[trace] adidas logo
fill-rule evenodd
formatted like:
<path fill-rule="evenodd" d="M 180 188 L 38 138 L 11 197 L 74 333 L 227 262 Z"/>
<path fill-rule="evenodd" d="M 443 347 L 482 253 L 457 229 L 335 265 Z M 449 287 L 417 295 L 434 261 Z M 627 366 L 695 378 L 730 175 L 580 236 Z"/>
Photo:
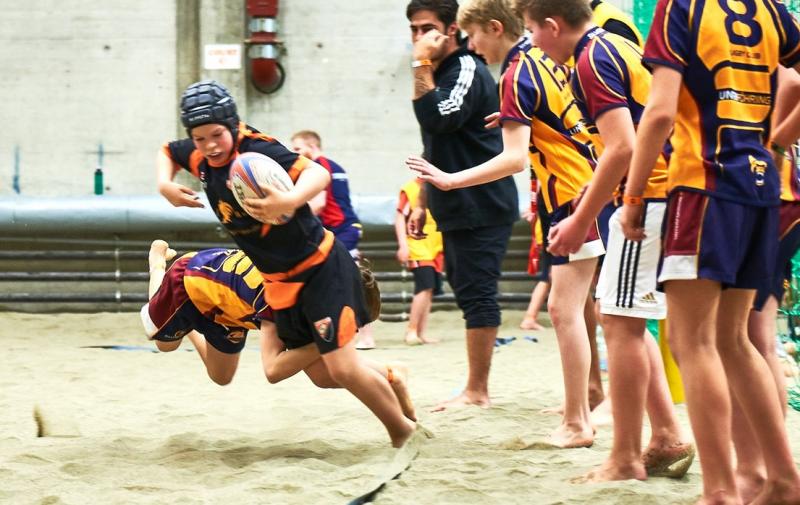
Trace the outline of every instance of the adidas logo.
<path fill-rule="evenodd" d="M 658 302 L 652 292 L 648 292 L 647 294 L 643 295 L 640 299 L 641 302 L 647 304 L 657 304 Z"/>

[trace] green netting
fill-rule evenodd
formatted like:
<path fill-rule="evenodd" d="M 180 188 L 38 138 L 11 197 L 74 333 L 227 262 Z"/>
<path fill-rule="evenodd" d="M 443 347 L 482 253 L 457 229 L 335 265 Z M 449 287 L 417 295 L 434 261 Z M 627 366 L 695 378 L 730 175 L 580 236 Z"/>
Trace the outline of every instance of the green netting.
<path fill-rule="evenodd" d="M 800 366 L 800 251 L 791 259 L 791 277 L 788 287 L 787 292 L 780 310 L 781 314 L 785 316 L 787 321 L 785 333 L 781 335 L 781 342 L 785 344 L 793 341 L 795 350 L 794 355 L 794 359 L 797 365 Z M 789 385 L 789 405 L 794 409 L 800 411 L 800 376 L 795 375 L 794 383 Z M 787 358 L 791 359 L 791 355 Z"/>
<path fill-rule="evenodd" d="M 650 30 L 651 23 L 653 19 L 657 0 L 634 0 L 632 6 L 625 9 L 633 19 L 635 24 L 645 38 L 647 37 Z M 800 0 L 788 0 L 784 2 L 790 12 L 797 16 L 800 12 Z"/>
<path fill-rule="evenodd" d="M 633 5 L 633 12 L 630 13 L 637 27 L 645 38 L 647 38 L 655 10 L 656 0 L 634 0 Z"/>

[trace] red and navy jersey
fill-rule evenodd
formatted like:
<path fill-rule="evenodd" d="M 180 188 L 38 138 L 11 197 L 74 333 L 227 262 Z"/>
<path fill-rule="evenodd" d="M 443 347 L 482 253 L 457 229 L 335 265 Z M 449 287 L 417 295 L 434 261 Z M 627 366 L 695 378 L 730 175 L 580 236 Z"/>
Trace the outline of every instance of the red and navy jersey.
<path fill-rule="evenodd" d="M 328 170 L 332 179 L 326 190 L 326 201 L 324 207 L 319 215 L 323 225 L 335 233 L 342 228 L 350 226 L 359 222 L 358 218 L 353 209 L 351 203 L 349 186 L 347 174 L 341 166 L 332 160 L 323 156 L 319 156 L 315 161 Z"/>
<path fill-rule="evenodd" d="M 186 254 L 174 262 L 167 271 L 161 285 L 142 312 L 142 318 L 149 336 L 158 340 L 177 340 L 193 329 L 208 337 L 242 337 L 246 330 L 259 328 L 261 320 L 272 320 L 272 312 L 265 299 L 262 276 L 242 250 L 217 248 Z"/>
<path fill-rule="evenodd" d="M 623 37 L 612 34 L 599 27 L 594 27 L 587 31 L 578 42 L 574 56 L 576 63 L 571 78 L 572 90 L 582 114 L 589 125 L 593 127 L 598 117 L 608 110 L 623 107 L 629 110 L 634 126 L 638 125 L 650 93 L 651 75 L 647 68 L 641 63 L 642 53 L 639 46 Z M 667 168 L 666 158 L 662 152 L 657 161 L 656 166 L 649 179 L 643 196 L 647 198 L 666 198 Z M 624 192 L 624 180 L 619 189 Z"/>
<path fill-rule="evenodd" d="M 671 141 L 674 152 L 670 160 L 668 183 L 669 191 L 677 188 L 705 193 L 716 197 L 756 206 L 777 205 L 780 191 L 778 173 L 766 145 L 770 136 L 770 116 L 774 106 L 778 65 L 793 66 L 800 61 L 800 28 L 783 4 L 775 0 L 659 0 L 654 21 L 644 50 L 644 60 L 647 64 L 666 66 L 681 72 L 683 76 L 674 131 Z"/>
<path fill-rule="evenodd" d="M 213 211 L 237 244 L 263 274 L 281 274 L 296 270 L 299 265 L 306 267 L 322 263 L 330 251 L 330 241 L 323 241 L 326 231 L 307 205 L 297 209 L 292 219 L 284 225 L 273 225 L 261 223 L 246 213 L 237 202 L 228 186 L 229 171 L 233 156 L 224 166 L 216 167 L 210 165 L 200 151 L 196 149 L 192 140 L 188 138 L 171 142 L 164 146 L 164 151 L 171 160 L 200 179 Z M 287 148 L 277 141 L 241 123 L 235 150 L 237 154 L 245 152 L 257 152 L 272 158 L 288 172 L 292 180 L 296 181 L 310 161 Z"/>

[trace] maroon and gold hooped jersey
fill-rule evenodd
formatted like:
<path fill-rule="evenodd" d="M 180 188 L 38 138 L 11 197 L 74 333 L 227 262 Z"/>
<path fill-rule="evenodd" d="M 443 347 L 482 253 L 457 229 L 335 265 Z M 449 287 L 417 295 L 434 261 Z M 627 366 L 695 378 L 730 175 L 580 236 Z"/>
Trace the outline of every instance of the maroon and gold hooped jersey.
<path fill-rule="evenodd" d="M 645 106 L 650 93 L 651 81 L 651 74 L 641 63 L 642 54 L 640 47 L 625 38 L 610 33 L 599 27 L 594 27 L 585 33 L 576 46 L 574 55 L 576 63 L 571 78 L 572 90 L 584 118 L 594 128 L 597 118 L 610 109 L 623 107 L 628 109 L 634 126 L 638 127 Z M 666 157 L 662 151 L 649 178 L 643 196 L 647 198 L 666 198 L 667 166 Z M 620 186 L 620 190 L 624 190 L 624 179 Z"/>
<path fill-rule="evenodd" d="M 778 173 L 766 146 L 770 135 L 770 116 L 774 106 L 778 65 L 793 66 L 800 61 L 800 28 L 783 4 L 775 0 L 659 0 L 653 25 L 645 47 L 644 61 L 651 65 L 670 67 L 682 73 L 683 79 L 679 97 L 677 116 L 671 141 L 674 151 L 669 164 L 668 188 L 702 192 L 716 197 L 756 206 L 777 205 L 780 191 Z"/>

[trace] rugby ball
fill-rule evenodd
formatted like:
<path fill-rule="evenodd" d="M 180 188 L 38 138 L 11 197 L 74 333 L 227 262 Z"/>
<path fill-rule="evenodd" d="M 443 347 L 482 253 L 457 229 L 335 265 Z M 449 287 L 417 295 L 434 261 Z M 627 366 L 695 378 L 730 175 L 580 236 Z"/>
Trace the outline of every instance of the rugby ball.
<path fill-rule="evenodd" d="M 229 173 L 230 186 L 236 200 L 243 207 L 243 201 L 247 198 L 264 198 L 266 194 L 259 184 L 269 185 L 281 191 L 290 191 L 293 187 L 293 183 L 289 175 L 284 168 L 268 156 L 254 152 L 246 152 L 238 155 L 232 163 Z M 277 219 L 269 222 L 276 225 L 286 224 L 292 217 L 294 213 L 283 215 Z"/>

